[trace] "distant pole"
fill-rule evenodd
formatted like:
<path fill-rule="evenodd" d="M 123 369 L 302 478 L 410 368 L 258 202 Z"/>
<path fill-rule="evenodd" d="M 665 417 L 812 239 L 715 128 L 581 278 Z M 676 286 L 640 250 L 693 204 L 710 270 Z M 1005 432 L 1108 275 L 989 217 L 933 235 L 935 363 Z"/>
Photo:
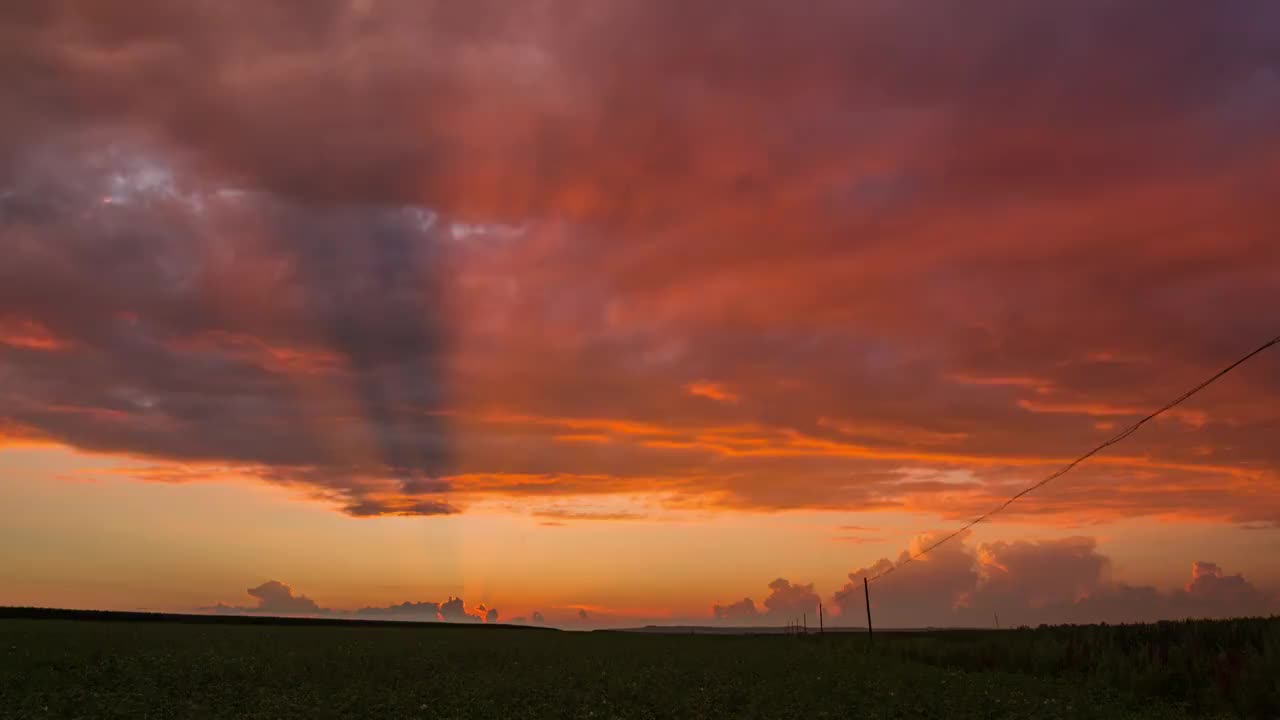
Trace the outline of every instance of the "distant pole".
<path fill-rule="evenodd" d="M 820 635 L 824 634 L 824 620 L 823 607 L 821 601 L 819 603 L 819 615 L 820 631 Z"/>
<path fill-rule="evenodd" d="M 869 643 L 873 641 L 873 631 L 871 615 L 871 610 L 869 598 L 869 587 L 867 578 L 864 575 L 864 597 L 866 602 L 866 606 L 868 629 L 868 635 Z"/>
<path fill-rule="evenodd" d="M 998 618 L 998 613 L 993 613 L 995 621 L 995 626 L 998 631 L 1000 627 L 1000 626 Z"/>

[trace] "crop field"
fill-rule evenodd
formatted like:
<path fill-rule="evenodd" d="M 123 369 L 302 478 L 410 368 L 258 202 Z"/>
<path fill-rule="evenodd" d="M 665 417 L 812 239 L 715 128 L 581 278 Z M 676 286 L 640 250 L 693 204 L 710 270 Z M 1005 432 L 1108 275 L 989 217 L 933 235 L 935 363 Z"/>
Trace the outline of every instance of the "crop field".
<path fill-rule="evenodd" d="M 610 632 L 578 633 L 496 626 L 398 625 L 300 625 L 152 622 L 0 618 L 0 717 L 237 718 L 413 717 L 432 718 L 978 718 L 1273 717 L 1279 712 L 1277 658 L 1280 620 L 1180 623 L 1124 628 L 1051 628 L 1036 630 L 878 634 L 870 648 L 864 635 L 847 633 L 791 637 L 783 635 L 674 635 Z"/>

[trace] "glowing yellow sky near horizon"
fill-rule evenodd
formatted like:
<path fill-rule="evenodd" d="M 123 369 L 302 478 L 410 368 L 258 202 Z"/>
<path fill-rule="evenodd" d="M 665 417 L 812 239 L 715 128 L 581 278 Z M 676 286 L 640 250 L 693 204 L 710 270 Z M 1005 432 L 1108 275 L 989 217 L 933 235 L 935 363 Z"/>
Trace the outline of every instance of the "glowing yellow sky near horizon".
<path fill-rule="evenodd" d="M 279 579 L 326 607 L 350 609 L 411 601 L 440 601 L 450 594 L 500 609 L 504 619 L 557 608 L 587 607 L 636 619 L 708 618 L 710 605 L 766 595 L 765 585 L 776 576 L 813 584 L 825 598 L 844 582 L 849 571 L 898 554 L 917 532 L 951 526 L 923 513 L 741 512 L 668 513 L 663 519 L 569 520 L 556 526 L 500 503 L 455 516 L 353 518 L 301 497 L 293 490 L 242 479 L 176 484 L 146 482 L 106 472 L 130 461 L 57 447 L 0 449 L 0 604 L 182 611 L 220 603 L 245 604 L 244 588 Z M 1265 588 L 1280 583 L 1280 570 L 1272 560 L 1278 531 L 1248 530 L 1212 523 L 1138 520 L 1079 527 L 1046 527 L 1010 520 L 978 528 L 980 540 L 1046 539 L 1078 535 L 1096 536 L 1117 580 L 1166 588 L 1183 584 L 1191 561 L 1215 558 Z"/>

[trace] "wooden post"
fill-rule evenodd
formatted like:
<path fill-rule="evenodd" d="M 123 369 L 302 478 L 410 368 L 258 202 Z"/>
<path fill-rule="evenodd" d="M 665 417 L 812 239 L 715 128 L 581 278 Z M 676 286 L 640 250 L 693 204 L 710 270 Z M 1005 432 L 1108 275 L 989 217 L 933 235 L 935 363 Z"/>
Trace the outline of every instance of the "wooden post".
<path fill-rule="evenodd" d="M 821 601 L 819 603 L 819 615 L 820 631 L 820 635 L 824 634 L 824 620 L 823 607 Z"/>
<path fill-rule="evenodd" d="M 866 601 L 866 605 L 868 629 L 868 633 L 869 645 L 873 640 L 873 631 L 871 615 L 871 610 L 869 598 L 869 587 L 867 578 L 864 576 L 864 597 Z"/>

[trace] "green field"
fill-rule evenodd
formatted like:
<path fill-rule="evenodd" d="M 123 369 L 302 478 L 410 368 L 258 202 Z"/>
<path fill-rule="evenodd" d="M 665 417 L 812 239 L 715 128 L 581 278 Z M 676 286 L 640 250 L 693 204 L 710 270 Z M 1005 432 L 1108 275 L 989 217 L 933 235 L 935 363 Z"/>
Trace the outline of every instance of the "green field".
<path fill-rule="evenodd" d="M 20 718 L 66 717 L 146 717 L 703 718 L 965 718 L 1273 717 L 1279 675 L 1259 677 L 1275 666 L 1277 622 L 1170 624 L 1162 637 L 1096 627 L 1076 636 L 1059 629 L 997 633 L 940 633 L 878 637 L 871 650 L 862 635 L 830 633 L 823 637 L 579 633 L 472 626 L 299 626 L 0 619 L 0 716 Z M 1222 676 L 1188 677 L 1185 669 L 1205 664 L 1235 669 L 1238 693 L 1221 684 Z M 1217 642 L 1209 660 L 1182 657 L 1179 648 L 1203 654 Z"/>

